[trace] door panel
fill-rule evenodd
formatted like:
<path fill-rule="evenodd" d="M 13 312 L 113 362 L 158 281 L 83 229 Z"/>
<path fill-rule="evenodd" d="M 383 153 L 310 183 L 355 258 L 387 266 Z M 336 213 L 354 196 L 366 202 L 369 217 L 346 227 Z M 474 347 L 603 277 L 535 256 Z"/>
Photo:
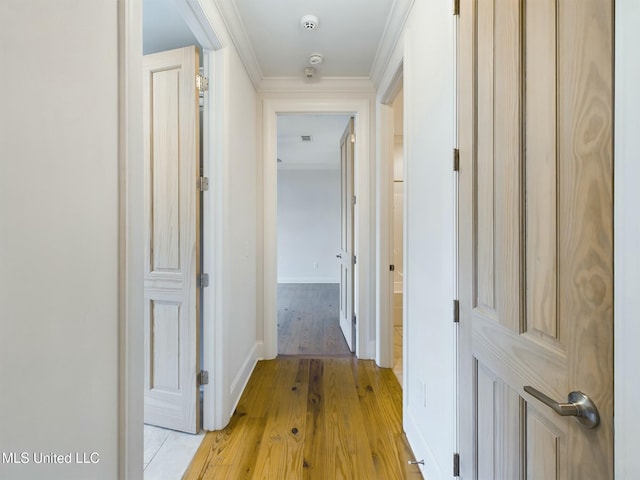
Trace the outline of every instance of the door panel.
<path fill-rule="evenodd" d="M 341 275 L 340 288 L 340 326 L 349 348 L 353 352 L 355 348 L 354 299 L 354 204 L 353 200 L 354 196 L 354 121 L 352 117 L 340 141 L 341 159 L 341 241 L 340 264 Z"/>
<path fill-rule="evenodd" d="M 485 439 L 479 446 L 479 457 L 492 460 L 480 464 L 479 478 L 502 478 L 515 479 L 519 478 L 519 465 L 517 456 L 505 454 L 505 448 L 519 443 L 519 424 L 520 400 L 518 394 L 486 367 L 479 366 L 478 371 L 477 402 L 478 410 L 485 413 L 478 419 L 478 437 Z M 496 476 L 496 472 L 507 472 L 501 477 Z"/>
<path fill-rule="evenodd" d="M 567 478 L 567 463 L 559 460 L 567 458 L 565 434 L 556 427 L 553 423 L 548 421 L 545 416 L 530 403 L 526 410 L 527 454 L 527 479 L 542 479 Z"/>
<path fill-rule="evenodd" d="M 608 0 L 546 0 L 523 2 L 512 0 L 462 1 L 460 21 L 459 91 L 460 147 L 460 222 L 461 382 L 460 388 L 461 464 L 463 478 L 496 479 L 533 478 L 538 479 L 613 478 L 612 404 L 613 349 L 612 282 L 612 3 Z M 522 390 L 527 384 L 564 403 L 570 391 L 579 390 L 592 397 L 600 411 L 602 425 L 590 431 L 569 417 L 561 417 Z"/>
<path fill-rule="evenodd" d="M 199 400 L 197 378 L 199 367 L 198 343 L 199 291 L 196 282 L 200 254 L 199 235 L 200 217 L 197 184 L 199 173 L 199 127 L 198 94 L 195 85 L 195 77 L 198 72 L 198 52 L 195 46 L 144 56 L 145 208 L 146 241 L 144 289 L 145 295 L 145 423 L 196 434 L 199 427 Z"/>

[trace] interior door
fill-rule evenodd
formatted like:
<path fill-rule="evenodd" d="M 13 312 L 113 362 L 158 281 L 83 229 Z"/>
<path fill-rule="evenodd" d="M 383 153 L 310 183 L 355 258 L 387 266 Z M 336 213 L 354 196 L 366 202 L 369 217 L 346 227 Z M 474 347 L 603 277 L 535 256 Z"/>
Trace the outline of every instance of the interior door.
<path fill-rule="evenodd" d="M 199 116 L 196 78 L 199 68 L 198 51 L 194 46 L 145 56 L 143 62 L 145 161 L 145 270 L 144 283 L 145 305 L 145 386 L 144 419 L 145 423 L 192 433 L 198 432 L 200 415 L 197 376 L 199 369 L 199 317 L 200 293 L 197 282 L 200 248 L 200 206 L 197 182 L 199 175 Z"/>
<path fill-rule="evenodd" d="M 460 461 L 463 479 L 613 479 L 613 340 L 612 154 L 613 0 L 461 0 L 459 62 L 460 174 L 460 306 L 461 310 Z M 568 403 L 568 393 L 579 390 L 592 399 L 600 413 L 600 424 L 592 429 L 576 421 L 576 417 L 558 415 L 545 401 Z"/>
<path fill-rule="evenodd" d="M 354 152 L 355 148 L 354 121 L 351 117 L 340 142 L 341 158 L 341 250 L 338 256 L 340 260 L 340 326 L 346 341 L 351 351 L 355 351 L 355 337 L 354 292 L 354 266 L 355 262 L 354 249 L 354 211 L 355 207 L 354 186 Z"/>

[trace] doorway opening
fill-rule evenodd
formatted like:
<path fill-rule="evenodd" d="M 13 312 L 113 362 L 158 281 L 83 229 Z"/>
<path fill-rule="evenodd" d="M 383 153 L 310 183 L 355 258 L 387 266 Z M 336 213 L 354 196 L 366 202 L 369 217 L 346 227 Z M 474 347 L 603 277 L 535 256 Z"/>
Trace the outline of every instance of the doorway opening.
<path fill-rule="evenodd" d="M 391 298 L 393 325 L 393 370 L 400 384 L 403 385 L 403 330 L 404 272 L 403 268 L 404 258 L 404 147 L 403 122 L 403 90 L 401 86 L 392 103 L 393 125 L 393 147 L 392 206 L 390 210 L 392 219 L 390 223 L 392 232 L 389 236 L 391 248 L 391 269 L 393 278 L 391 284 Z"/>
<path fill-rule="evenodd" d="M 274 358 L 278 355 L 277 300 L 278 268 L 278 233 L 277 228 L 278 178 L 277 157 L 278 117 L 285 115 L 341 115 L 353 117 L 353 130 L 349 138 L 353 147 L 353 193 L 357 198 L 357 204 L 353 205 L 353 270 L 353 308 L 355 324 L 352 342 L 354 353 L 361 359 L 372 359 L 375 354 L 375 340 L 372 336 L 374 324 L 369 320 L 374 308 L 375 294 L 373 290 L 375 284 L 374 273 L 370 268 L 373 241 L 369 215 L 359 215 L 358 212 L 368 212 L 370 207 L 370 167 L 368 162 L 370 146 L 369 99 L 287 99 L 263 99 L 263 164 L 262 168 L 263 186 L 263 247 L 262 251 L 264 332 L 263 349 L 264 358 Z M 347 256 L 342 254 L 343 265 Z M 342 252 L 333 252 L 334 256 Z M 359 322 L 358 318 L 366 319 Z"/>
<path fill-rule="evenodd" d="M 342 331 L 340 318 L 349 310 L 347 303 L 353 305 L 353 281 L 349 282 L 346 276 L 352 269 L 343 276 L 343 257 L 354 250 L 352 246 L 346 248 L 346 239 L 352 226 L 352 215 L 342 206 L 353 207 L 350 197 L 347 205 L 344 201 L 348 191 L 353 191 L 353 181 L 342 161 L 344 149 L 350 147 L 351 137 L 346 132 L 351 126 L 351 117 L 346 115 L 278 114 L 277 126 L 277 322 L 279 355 L 313 356 L 348 356 L 352 349 L 347 339 L 353 340 L 353 333 Z M 350 320 L 347 328 L 353 328 Z"/>
<path fill-rule="evenodd" d="M 164 0 L 143 1 L 143 61 L 144 69 L 143 88 L 145 155 L 145 283 L 144 439 L 143 462 L 145 480 L 182 476 L 204 436 L 202 429 L 203 391 L 193 373 L 201 370 L 205 349 L 203 343 L 203 294 L 197 275 L 203 271 L 203 210 L 205 206 L 202 193 L 194 180 L 203 175 L 206 140 L 203 125 L 206 119 L 204 89 L 196 85 L 196 75 L 204 76 L 205 49 L 188 25 L 176 2 Z M 193 77 L 193 82 L 180 82 L 181 78 Z"/>

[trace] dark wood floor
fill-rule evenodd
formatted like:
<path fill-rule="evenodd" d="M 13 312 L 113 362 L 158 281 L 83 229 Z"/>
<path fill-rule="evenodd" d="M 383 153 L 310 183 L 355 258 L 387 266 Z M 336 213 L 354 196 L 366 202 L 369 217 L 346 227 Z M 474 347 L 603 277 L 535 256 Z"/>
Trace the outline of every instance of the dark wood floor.
<path fill-rule="evenodd" d="M 400 386 L 391 370 L 377 368 L 373 361 L 359 361 L 354 357 L 310 359 L 285 357 L 258 363 L 248 383 L 230 423 L 224 430 L 207 433 L 183 480 L 218 479 L 255 479 L 278 480 L 316 479 L 321 480 L 347 479 L 351 480 L 422 479 L 418 467 L 408 465 L 412 454 L 402 430 L 402 395 Z"/>
<path fill-rule="evenodd" d="M 278 353 L 282 355 L 327 356 L 347 356 L 351 354 L 339 326 L 339 284 L 279 284 L 277 292 L 278 298 Z"/>

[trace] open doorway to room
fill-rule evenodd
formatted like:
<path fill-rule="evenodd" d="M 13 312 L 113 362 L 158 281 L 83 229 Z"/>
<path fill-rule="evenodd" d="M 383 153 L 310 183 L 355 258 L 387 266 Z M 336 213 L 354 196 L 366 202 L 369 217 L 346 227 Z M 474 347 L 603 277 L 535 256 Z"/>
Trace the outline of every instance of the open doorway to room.
<path fill-rule="evenodd" d="M 203 195 L 194 179 L 203 175 L 205 131 L 204 89 L 196 80 L 197 75 L 204 76 L 204 47 L 185 20 L 177 2 L 169 0 L 144 0 L 143 6 L 143 103 L 145 150 L 145 304 L 144 327 L 145 334 L 144 391 L 144 480 L 181 477 L 202 440 L 202 386 L 192 373 L 203 365 L 203 295 L 198 274 L 203 271 Z M 193 77 L 193 82 L 181 82 L 179 79 Z"/>
<path fill-rule="evenodd" d="M 352 199 L 353 215 L 353 250 L 350 254 L 353 261 L 353 295 L 352 314 L 353 334 L 352 339 L 353 351 L 358 358 L 372 359 L 375 355 L 375 348 L 372 315 L 375 296 L 373 273 L 371 269 L 373 240 L 370 221 L 371 216 L 362 212 L 370 212 L 370 164 L 367 160 L 370 154 L 370 99 L 345 98 L 303 99 L 263 99 L 263 195 L 263 280 L 264 340 L 263 345 L 265 358 L 274 358 L 278 355 L 277 300 L 278 266 L 277 231 L 277 178 L 278 174 L 277 157 L 278 117 L 285 115 L 317 115 L 342 115 L 353 118 L 353 133 L 350 137 L 353 157 L 353 195 L 357 198 Z M 348 256 L 342 255 L 343 262 Z"/>
<path fill-rule="evenodd" d="M 326 115 L 299 114 L 295 115 L 278 115 L 277 126 L 277 324 L 279 355 L 318 356 L 351 356 L 353 337 L 350 319 L 347 328 L 340 320 L 353 305 L 353 281 L 349 282 L 347 276 L 354 272 L 349 268 L 350 256 L 345 269 L 345 257 L 353 254 L 353 212 L 352 208 L 353 174 L 348 175 L 346 149 L 351 147 L 352 118 L 348 115 Z M 347 245 L 351 231 L 351 246 Z"/>
<path fill-rule="evenodd" d="M 404 242 L 404 149 L 403 122 L 403 91 L 402 86 L 392 102 L 393 122 L 393 175 L 392 179 L 393 185 L 391 216 L 392 217 L 391 226 L 392 231 L 389 236 L 391 245 L 391 268 L 393 276 L 391 284 L 391 298 L 393 325 L 393 370 L 401 386 L 402 385 L 403 367 L 403 310 L 404 288 L 403 268 L 404 256 L 403 246 Z"/>

